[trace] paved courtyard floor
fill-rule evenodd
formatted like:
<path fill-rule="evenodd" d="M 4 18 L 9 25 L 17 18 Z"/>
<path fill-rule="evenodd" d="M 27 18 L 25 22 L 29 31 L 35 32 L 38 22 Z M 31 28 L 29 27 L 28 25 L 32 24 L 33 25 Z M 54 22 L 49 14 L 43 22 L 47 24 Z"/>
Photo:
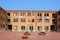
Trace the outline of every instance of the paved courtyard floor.
<path fill-rule="evenodd" d="M 28 39 L 22 39 L 22 36 L 24 36 L 23 33 L 25 32 L 16 32 L 4 31 L 5 32 L 0 32 L 0 40 L 60 40 L 60 33 L 58 32 L 47 32 L 47 34 L 45 35 L 38 35 L 38 32 L 31 32 L 31 35 L 28 36 Z"/>

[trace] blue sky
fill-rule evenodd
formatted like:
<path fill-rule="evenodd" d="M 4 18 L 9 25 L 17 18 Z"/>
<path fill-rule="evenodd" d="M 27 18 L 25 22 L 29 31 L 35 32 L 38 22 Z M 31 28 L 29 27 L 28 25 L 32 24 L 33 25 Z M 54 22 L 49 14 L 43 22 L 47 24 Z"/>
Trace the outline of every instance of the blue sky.
<path fill-rule="evenodd" d="M 32 10 L 60 10 L 60 0 L 0 0 L 0 7 L 1 7 L 6 10 L 30 10 L 28 9 L 32 8 Z"/>

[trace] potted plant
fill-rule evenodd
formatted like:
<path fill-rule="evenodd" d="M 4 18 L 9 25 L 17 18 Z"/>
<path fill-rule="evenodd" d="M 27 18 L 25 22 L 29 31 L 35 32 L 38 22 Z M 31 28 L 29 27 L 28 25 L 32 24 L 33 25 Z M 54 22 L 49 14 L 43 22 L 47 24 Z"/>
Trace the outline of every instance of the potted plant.
<path fill-rule="evenodd" d="M 46 35 L 46 32 L 44 31 L 42 31 L 38 34 L 41 35 Z"/>
<path fill-rule="evenodd" d="M 27 39 L 29 37 L 27 36 L 22 36 L 22 39 Z"/>
<path fill-rule="evenodd" d="M 30 35 L 29 31 L 28 33 L 28 28 L 26 28 L 26 33 L 25 31 L 24 35 Z"/>

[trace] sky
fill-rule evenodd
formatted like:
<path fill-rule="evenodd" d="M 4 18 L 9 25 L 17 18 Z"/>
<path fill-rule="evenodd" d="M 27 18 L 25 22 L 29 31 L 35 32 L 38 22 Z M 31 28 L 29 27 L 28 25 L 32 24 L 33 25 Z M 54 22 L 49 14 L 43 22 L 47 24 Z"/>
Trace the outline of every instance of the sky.
<path fill-rule="evenodd" d="M 60 0 L 0 0 L 0 7 L 1 7 L 6 10 L 31 10 L 29 9 L 36 10 L 60 10 Z"/>

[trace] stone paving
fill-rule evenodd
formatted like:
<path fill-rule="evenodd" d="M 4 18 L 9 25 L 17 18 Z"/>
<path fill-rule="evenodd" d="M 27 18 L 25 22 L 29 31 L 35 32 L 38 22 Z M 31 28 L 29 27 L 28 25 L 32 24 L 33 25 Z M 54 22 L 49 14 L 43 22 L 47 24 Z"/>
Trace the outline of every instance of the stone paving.
<path fill-rule="evenodd" d="M 16 32 L 4 31 L 5 32 L 0 32 L 0 40 L 60 40 L 60 32 L 47 32 L 47 34 L 45 35 L 38 35 L 38 32 L 31 32 L 31 35 L 28 36 L 28 39 L 22 39 L 22 36 L 26 36 L 22 34 L 25 32 Z"/>

